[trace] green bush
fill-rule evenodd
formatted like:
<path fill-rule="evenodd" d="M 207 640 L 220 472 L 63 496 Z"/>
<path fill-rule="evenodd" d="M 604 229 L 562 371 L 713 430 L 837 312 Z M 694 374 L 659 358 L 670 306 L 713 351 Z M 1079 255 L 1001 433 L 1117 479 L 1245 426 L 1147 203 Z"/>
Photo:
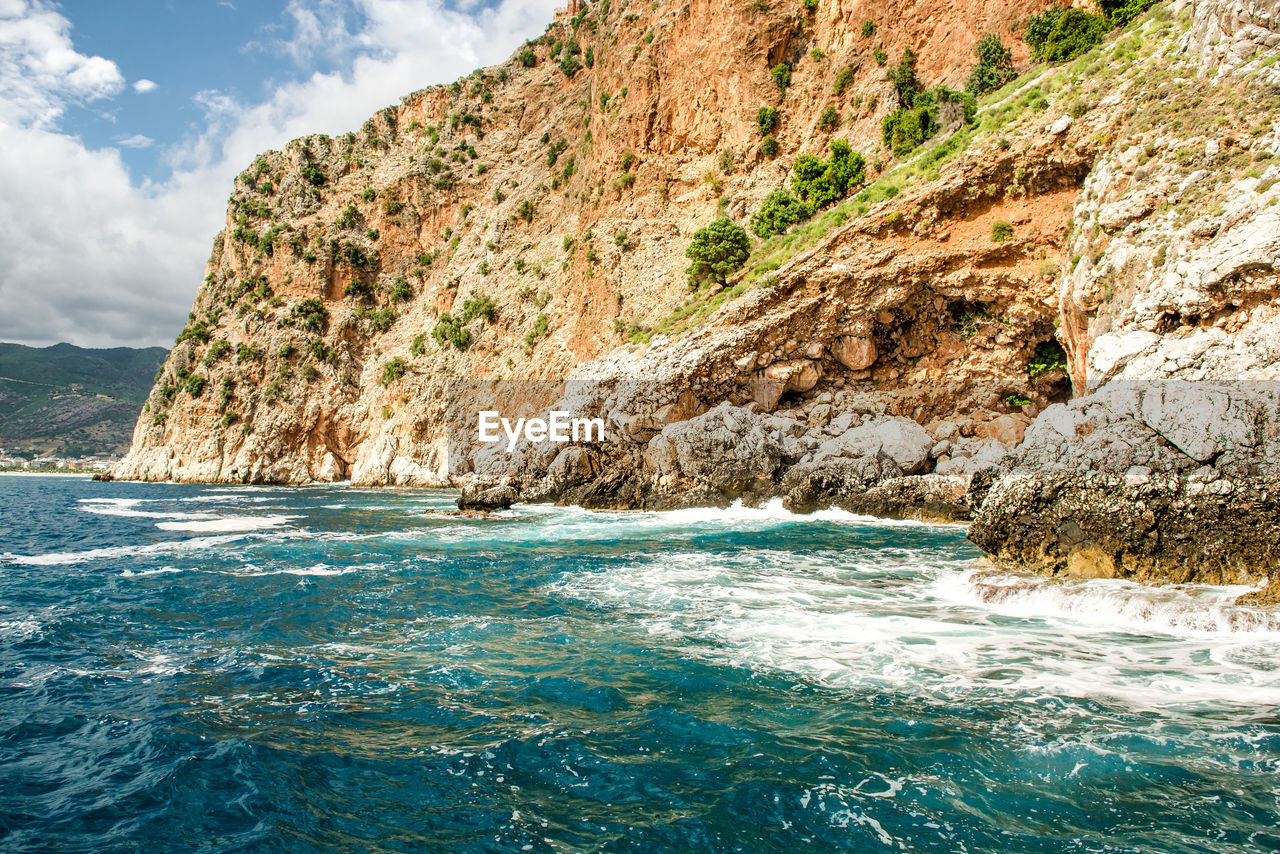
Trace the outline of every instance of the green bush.
<path fill-rule="evenodd" d="M 311 298 L 300 302 L 294 305 L 287 316 L 291 323 L 296 325 L 302 330 L 324 334 L 328 327 L 329 317 L 327 309 L 319 298 Z"/>
<path fill-rule="evenodd" d="M 186 326 L 175 340 L 175 344 L 190 340 L 200 343 L 206 343 L 211 339 L 212 330 L 206 321 L 203 320 L 190 323 Z"/>
<path fill-rule="evenodd" d="M 1097 5 L 1109 19 L 1112 27 L 1123 27 L 1139 15 L 1155 4 L 1159 0 L 1097 0 Z"/>
<path fill-rule="evenodd" d="M 761 238 L 784 233 L 793 225 L 810 217 L 814 209 L 786 189 L 776 189 L 766 196 L 759 211 L 753 216 L 750 222 L 751 230 Z"/>
<path fill-rule="evenodd" d="M 392 326 L 398 317 L 396 312 L 390 305 L 376 310 L 358 309 L 356 313 L 360 317 L 369 321 L 377 332 L 386 332 Z"/>
<path fill-rule="evenodd" d="M 862 183 L 865 178 L 865 158 L 859 153 L 854 153 L 846 140 L 833 140 L 830 145 L 831 156 L 826 160 L 821 160 L 811 155 L 801 155 L 794 160 L 792 171 L 792 186 L 798 196 L 814 210 L 818 210 L 844 198 L 852 186 Z"/>
<path fill-rule="evenodd" d="M 988 33 L 981 38 L 975 47 L 978 63 L 973 69 L 965 82 L 965 91 L 975 96 L 980 96 L 1000 88 L 1017 77 L 1013 66 L 1011 50 L 1005 46 L 996 34 Z"/>
<path fill-rule="evenodd" d="M 313 164 L 308 163 L 301 171 L 302 178 L 315 187 L 319 187 L 325 184 L 327 179 L 324 173 Z"/>
<path fill-rule="evenodd" d="M 490 322 L 494 320 L 496 312 L 494 301 L 488 296 L 484 294 L 473 293 L 463 304 L 463 309 L 459 319 L 464 324 L 477 317 L 481 317 Z"/>
<path fill-rule="evenodd" d="M 687 270 L 691 286 L 696 287 L 707 282 L 712 282 L 723 285 L 729 275 L 742 267 L 750 254 L 750 239 L 744 229 L 726 217 L 720 217 L 695 233 L 685 255 L 693 262 Z"/>
<path fill-rule="evenodd" d="M 534 67 L 537 63 L 537 57 L 533 50 L 526 46 L 519 51 L 517 55 L 517 59 L 523 67 L 529 68 Z"/>
<path fill-rule="evenodd" d="M 380 377 L 380 382 L 382 386 L 386 387 L 399 380 L 407 373 L 408 367 L 408 363 L 402 358 L 397 357 L 383 365 Z"/>
<path fill-rule="evenodd" d="M 870 38 L 876 32 L 877 26 L 873 20 L 868 19 L 863 22 L 861 29 L 861 34 L 863 38 Z"/>
<path fill-rule="evenodd" d="M 209 346 L 204 362 L 210 364 L 222 358 L 229 353 L 231 346 L 229 342 L 225 339 L 219 339 Z"/>
<path fill-rule="evenodd" d="M 894 84 L 901 106 L 908 108 L 914 107 L 916 98 L 923 90 L 916 72 L 917 58 L 912 49 L 906 48 L 899 62 L 886 73 L 886 79 Z"/>
<path fill-rule="evenodd" d="M 374 286 L 369 282 L 356 277 L 353 277 L 345 288 L 343 294 L 345 298 L 364 299 L 371 299 L 374 294 Z"/>
<path fill-rule="evenodd" d="M 840 125 L 840 117 L 834 106 L 828 105 L 823 110 L 819 118 L 819 127 L 825 132 L 830 132 Z"/>
<path fill-rule="evenodd" d="M 359 219 L 359 213 L 357 209 L 354 205 L 348 205 L 337 219 L 335 224 L 341 228 L 351 229 L 357 226 Z"/>
<path fill-rule="evenodd" d="M 888 60 L 888 54 L 880 47 L 876 47 L 873 53 L 874 60 L 878 65 L 882 67 L 886 65 Z"/>
<path fill-rule="evenodd" d="M 418 334 L 414 338 L 411 343 L 410 351 L 412 356 L 419 357 L 425 353 L 425 339 L 422 334 Z"/>
<path fill-rule="evenodd" d="M 997 220 L 992 224 L 991 239 L 995 242 L 1000 243 L 1005 242 L 1012 238 L 1014 234 L 1014 230 L 1012 224 L 1004 220 Z"/>
<path fill-rule="evenodd" d="M 845 66 L 836 76 L 833 86 L 833 90 L 836 95 L 842 95 L 852 81 L 854 74 L 854 70 L 852 66 Z"/>
<path fill-rule="evenodd" d="M 779 63 L 769 70 L 781 94 L 785 96 L 787 88 L 789 87 L 791 79 L 791 68 L 784 63 Z"/>
<path fill-rule="evenodd" d="M 206 384 L 206 380 L 204 376 L 197 374 L 191 374 L 186 379 L 184 386 L 185 391 L 192 397 L 199 397 L 203 391 Z"/>
<path fill-rule="evenodd" d="M 527 333 L 524 339 L 524 344 L 527 350 L 531 350 L 534 346 L 539 338 L 546 334 L 549 324 L 549 317 L 544 313 L 540 313 L 535 320 L 533 328 Z"/>
<path fill-rule="evenodd" d="M 771 158 L 777 155 L 779 148 L 779 144 L 775 136 L 769 135 L 762 140 L 761 147 L 761 152 L 767 157 Z"/>
<path fill-rule="evenodd" d="M 443 346 L 447 343 L 452 344 L 456 349 L 465 350 L 469 345 L 472 336 L 460 318 L 454 318 L 448 313 L 443 313 L 431 333 L 438 345 Z"/>
<path fill-rule="evenodd" d="M 928 108 L 910 109 L 904 107 L 897 110 L 884 118 L 882 125 L 882 136 L 884 143 L 897 157 L 907 156 L 933 134 L 935 127 L 933 115 Z"/>
<path fill-rule="evenodd" d="M 393 283 L 390 292 L 390 297 L 393 302 L 399 302 L 406 301 L 412 298 L 413 294 L 413 289 L 406 278 L 402 276 L 397 278 Z"/>
<path fill-rule="evenodd" d="M 778 128 L 780 117 L 779 111 L 774 107 L 760 107 L 756 115 L 757 124 L 761 135 L 768 135 Z"/>
<path fill-rule="evenodd" d="M 816 12 L 818 5 L 818 0 L 802 0 L 802 7 L 808 12 Z"/>
<path fill-rule="evenodd" d="M 517 217 L 523 219 L 530 224 L 535 216 L 535 207 L 532 202 L 526 199 L 520 203 L 517 212 Z"/>
<path fill-rule="evenodd" d="M 1055 64 L 1065 62 L 1089 50 L 1101 41 L 1110 28 L 1107 18 L 1076 8 L 1066 8 L 1053 6 L 1029 19 L 1024 36 L 1034 59 Z"/>

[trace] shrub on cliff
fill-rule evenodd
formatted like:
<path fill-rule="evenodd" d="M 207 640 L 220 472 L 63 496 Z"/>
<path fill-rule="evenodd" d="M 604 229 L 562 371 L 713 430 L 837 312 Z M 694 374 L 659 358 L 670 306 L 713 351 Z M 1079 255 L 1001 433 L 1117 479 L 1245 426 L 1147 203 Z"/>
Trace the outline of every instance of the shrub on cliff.
<path fill-rule="evenodd" d="M 791 68 L 784 63 L 779 63 L 770 69 L 770 73 L 781 94 L 784 98 L 791 81 Z"/>
<path fill-rule="evenodd" d="M 468 347 L 471 339 L 470 331 L 466 328 L 460 318 L 455 318 L 446 312 L 440 316 L 432 332 L 432 336 L 439 346 L 443 346 L 447 343 L 452 344 L 456 349 L 463 350 Z"/>
<path fill-rule="evenodd" d="M 1100 42 L 1110 28 L 1107 18 L 1101 15 L 1093 14 L 1080 9 L 1051 6 L 1041 13 L 1030 18 L 1023 36 L 1030 49 L 1033 59 L 1053 63 L 1065 62 L 1087 51 Z"/>
<path fill-rule="evenodd" d="M 819 128 L 825 132 L 831 132 L 840 125 L 840 117 L 838 112 L 833 106 L 829 105 L 823 109 L 819 119 Z"/>
<path fill-rule="evenodd" d="M 855 73 L 853 66 L 845 66 L 836 76 L 833 86 L 833 90 L 836 95 L 842 95 L 852 81 Z"/>
<path fill-rule="evenodd" d="M 329 315 L 327 309 L 319 298 L 309 298 L 294 305 L 286 319 L 292 324 L 305 331 L 323 334 L 327 329 L 329 322 Z"/>
<path fill-rule="evenodd" d="M 687 270 L 691 287 L 697 287 L 710 282 L 723 285 L 728 276 L 742 267 L 750 255 L 750 239 L 745 229 L 726 217 L 720 217 L 695 233 L 685 255 L 693 262 Z"/>
<path fill-rule="evenodd" d="M 373 285 L 369 282 L 353 277 L 349 283 L 344 289 L 343 295 L 348 298 L 363 299 L 369 299 L 373 297 L 374 293 Z"/>
<path fill-rule="evenodd" d="M 390 297 L 393 302 L 399 302 L 406 301 L 412 298 L 413 294 L 413 289 L 406 278 L 402 276 L 396 279 L 393 283 L 390 293 Z"/>
<path fill-rule="evenodd" d="M 833 140 L 830 145 L 831 156 L 823 161 L 811 155 L 800 155 L 793 163 L 792 185 L 797 195 L 816 211 L 845 197 L 851 187 L 861 183 L 865 178 L 865 158 L 859 153 L 854 153 L 846 140 Z"/>
<path fill-rule="evenodd" d="M 769 135 L 778 127 L 779 121 L 779 112 L 776 108 L 770 107 L 761 107 L 757 112 L 756 119 L 759 130 L 762 135 Z"/>
<path fill-rule="evenodd" d="M 534 67 L 537 63 L 536 55 L 530 47 L 526 46 L 517 53 L 517 59 L 523 67 L 529 68 Z"/>
<path fill-rule="evenodd" d="M 380 384 L 385 387 L 388 386 L 402 378 L 406 373 L 408 369 L 408 363 L 402 358 L 397 357 L 383 365 L 380 377 Z"/>
<path fill-rule="evenodd" d="M 762 140 L 761 147 L 761 152 L 764 156 L 772 158 L 777 155 L 779 148 L 779 144 L 775 136 L 769 135 Z"/>
<path fill-rule="evenodd" d="M 477 317 L 481 317 L 490 322 L 494 320 L 496 312 L 495 304 L 491 297 L 482 293 L 478 294 L 473 292 L 469 298 L 463 302 L 463 310 L 459 320 L 465 324 Z"/>
<path fill-rule="evenodd" d="M 1097 0 L 1097 5 L 1108 18 L 1113 27 L 1122 27 L 1155 4 L 1158 0 Z"/>
<path fill-rule="evenodd" d="M 762 238 L 767 238 L 775 234 L 785 233 L 791 226 L 806 219 L 812 215 L 814 209 L 786 189 L 776 189 L 766 196 L 759 211 L 751 218 L 750 225 L 752 231 Z"/>
<path fill-rule="evenodd" d="M 996 34 L 988 33 L 981 38 L 975 47 L 979 63 L 973 69 L 965 82 L 965 91 L 975 96 L 980 96 L 1000 88 L 1018 76 L 1013 67 L 1011 50 L 1005 46 Z"/>
<path fill-rule="evenodd" d="M 359 309 L 356 313 L 362 318 L 369 321 L 375 330 L 379 332 L 387 332 L 399 316 L 392 307 L 387 306 L 380 309 L 374 310 Z"/>
<path fill-rule="evenodd" d="M 932 135 L 934 130 L 934 119 L 928 108 L 911 109 L 902 107 L 884 118 L 882 125 L 882 137 L 885 145 L 898 157 L 902 157 L 910 153 Z"/>
<path fill-rule="evenodd" d="M 184 388 L 191 397 L 200 397 L 206 384 L 206 380 L 204 376 L 197 374 L 191 374 L 185 379 Z"/>
<path fill-rule="evenodd" d="M 923 90 L 916 71 L 917 59 L 913 51 L 908 47 L 899 62 L 886 73 L 886 79 L 894 84 L 901 106 L 908 108 L 915 106 L 914 102 L 916 98 Z"/>

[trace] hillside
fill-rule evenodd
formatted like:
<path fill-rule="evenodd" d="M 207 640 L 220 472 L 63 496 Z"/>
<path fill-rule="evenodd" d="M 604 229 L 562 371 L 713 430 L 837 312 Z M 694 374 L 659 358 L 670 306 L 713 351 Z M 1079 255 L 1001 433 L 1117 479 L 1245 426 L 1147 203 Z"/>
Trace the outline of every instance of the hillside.
<path fill-rule="evenodd" d="M 260 157 L 238 178 L 193 311 L 138 422 L 120 477 L 190 481 L 494 486 L 500 495 L 630 508 L 784 498 L 796 509 L 836 504 L 864 513 L 971 518 L 988 552 L 1040 570 L 1193 577 L 1255 581 L 1277 571 L 1250 526 L 1275 519 L 1274 398 L 1249 397 L 1280 375 L 1280 232 L 1276 218 L 1280 171 L 1280 3 L 1186 0 L 1068 9 L 1038 1 L 949 4 L 907 0 L 574 4 L 505 64 L 409 96 L 343 137 L 308 136 Z M 476 441 L 476 410 L 530 415 L 555 403 L 608 421 L 605 442 L 522 448 L 512 457 Z M 691 284 L 687 248 L 717 218 L 752 228 L 727 268 Z M 1124 490 L 1144 535 L 1121 538 L 1105 514 L 1080 515 L 1079 501 Z M 976 100 L 962 93 L 991 34 L 1009 48 Z M 1221 539 L 1203 535 L 1205 524 L 1233 524 L 1208 504 L 1237 489 L 1247 517 Z M 1185 416 L 1222 441 L 1179 444 L 1170 420 Z M 1251 386 L 1168 395 L 1151 383 L 1251 382 Z M 1176 532 L 1178 559 L 1162 564 L 1161 524 Z M 1131 394 L 1091 398 L 1112 382 L 1146 383 Z M 1071 479 L 1037 477 L 1079 464 Z M 1069 519 L 1046 529 L 1052 505 Z"/>
<path fill-rule="evenodd" d="M 127 451 L 138 408 L 143 405 L 167 354 L 163 348 L 86 349 L 63 343 L 40 349 L 17 344 L 0 343 L 0 446 L 11 453 L 76 457 L 102 454 L 118 456 Z"/>

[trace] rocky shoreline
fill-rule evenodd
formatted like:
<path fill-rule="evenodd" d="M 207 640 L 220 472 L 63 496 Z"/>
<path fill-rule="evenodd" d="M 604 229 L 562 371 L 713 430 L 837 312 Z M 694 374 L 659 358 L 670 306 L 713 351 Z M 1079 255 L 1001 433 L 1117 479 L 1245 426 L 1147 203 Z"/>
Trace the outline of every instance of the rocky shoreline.
<path fill-rule="evenodd" d="M 725 403 L 690 419 L 669 424 L 645 443 L 599 448 L 576 444 L 551 455 L 526 445 L 510 471 L 463 476 L 463 508 L 509 506 L 513 501 L 553 501 L 598 509 L 663 510 L 697 506 L 758 505 L 780 497 L 786 509 L 802 513 L 832 507 L 876 517 L 969 523 L 969 537 L 999 568 L 1068 579 L 1123 578 L 1142 582 L 1267 585 L 1241 599 L 1251 604 L 1280 604 L 1280 385 L 1194 382 L 1120 383 L 1045 410 L 1029 426 L 1011 417 L 1011 443 L 973 436 L 973 424 L 938 421 L 922 426 L 907 418 L 848 410 L 831 419 L 831 407 L 851 404 L 846 396 L 816 405 L 805 422 L 788 413 L 770 414 Z"/>

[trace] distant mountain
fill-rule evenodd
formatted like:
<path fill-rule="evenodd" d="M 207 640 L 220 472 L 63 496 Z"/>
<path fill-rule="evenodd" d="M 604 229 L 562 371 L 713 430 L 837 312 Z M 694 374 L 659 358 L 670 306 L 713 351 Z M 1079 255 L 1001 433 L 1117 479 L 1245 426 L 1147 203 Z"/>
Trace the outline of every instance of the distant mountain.
<path fill-rule="evenodd" d="M 66 456 L 121 455 L 128 449 L 135 422 L 167 352 L 164 348 L 85 349 L 64 343 L 40 349 L 11 343 L 0 343 L 0 447 L 10 453 Z"/>

